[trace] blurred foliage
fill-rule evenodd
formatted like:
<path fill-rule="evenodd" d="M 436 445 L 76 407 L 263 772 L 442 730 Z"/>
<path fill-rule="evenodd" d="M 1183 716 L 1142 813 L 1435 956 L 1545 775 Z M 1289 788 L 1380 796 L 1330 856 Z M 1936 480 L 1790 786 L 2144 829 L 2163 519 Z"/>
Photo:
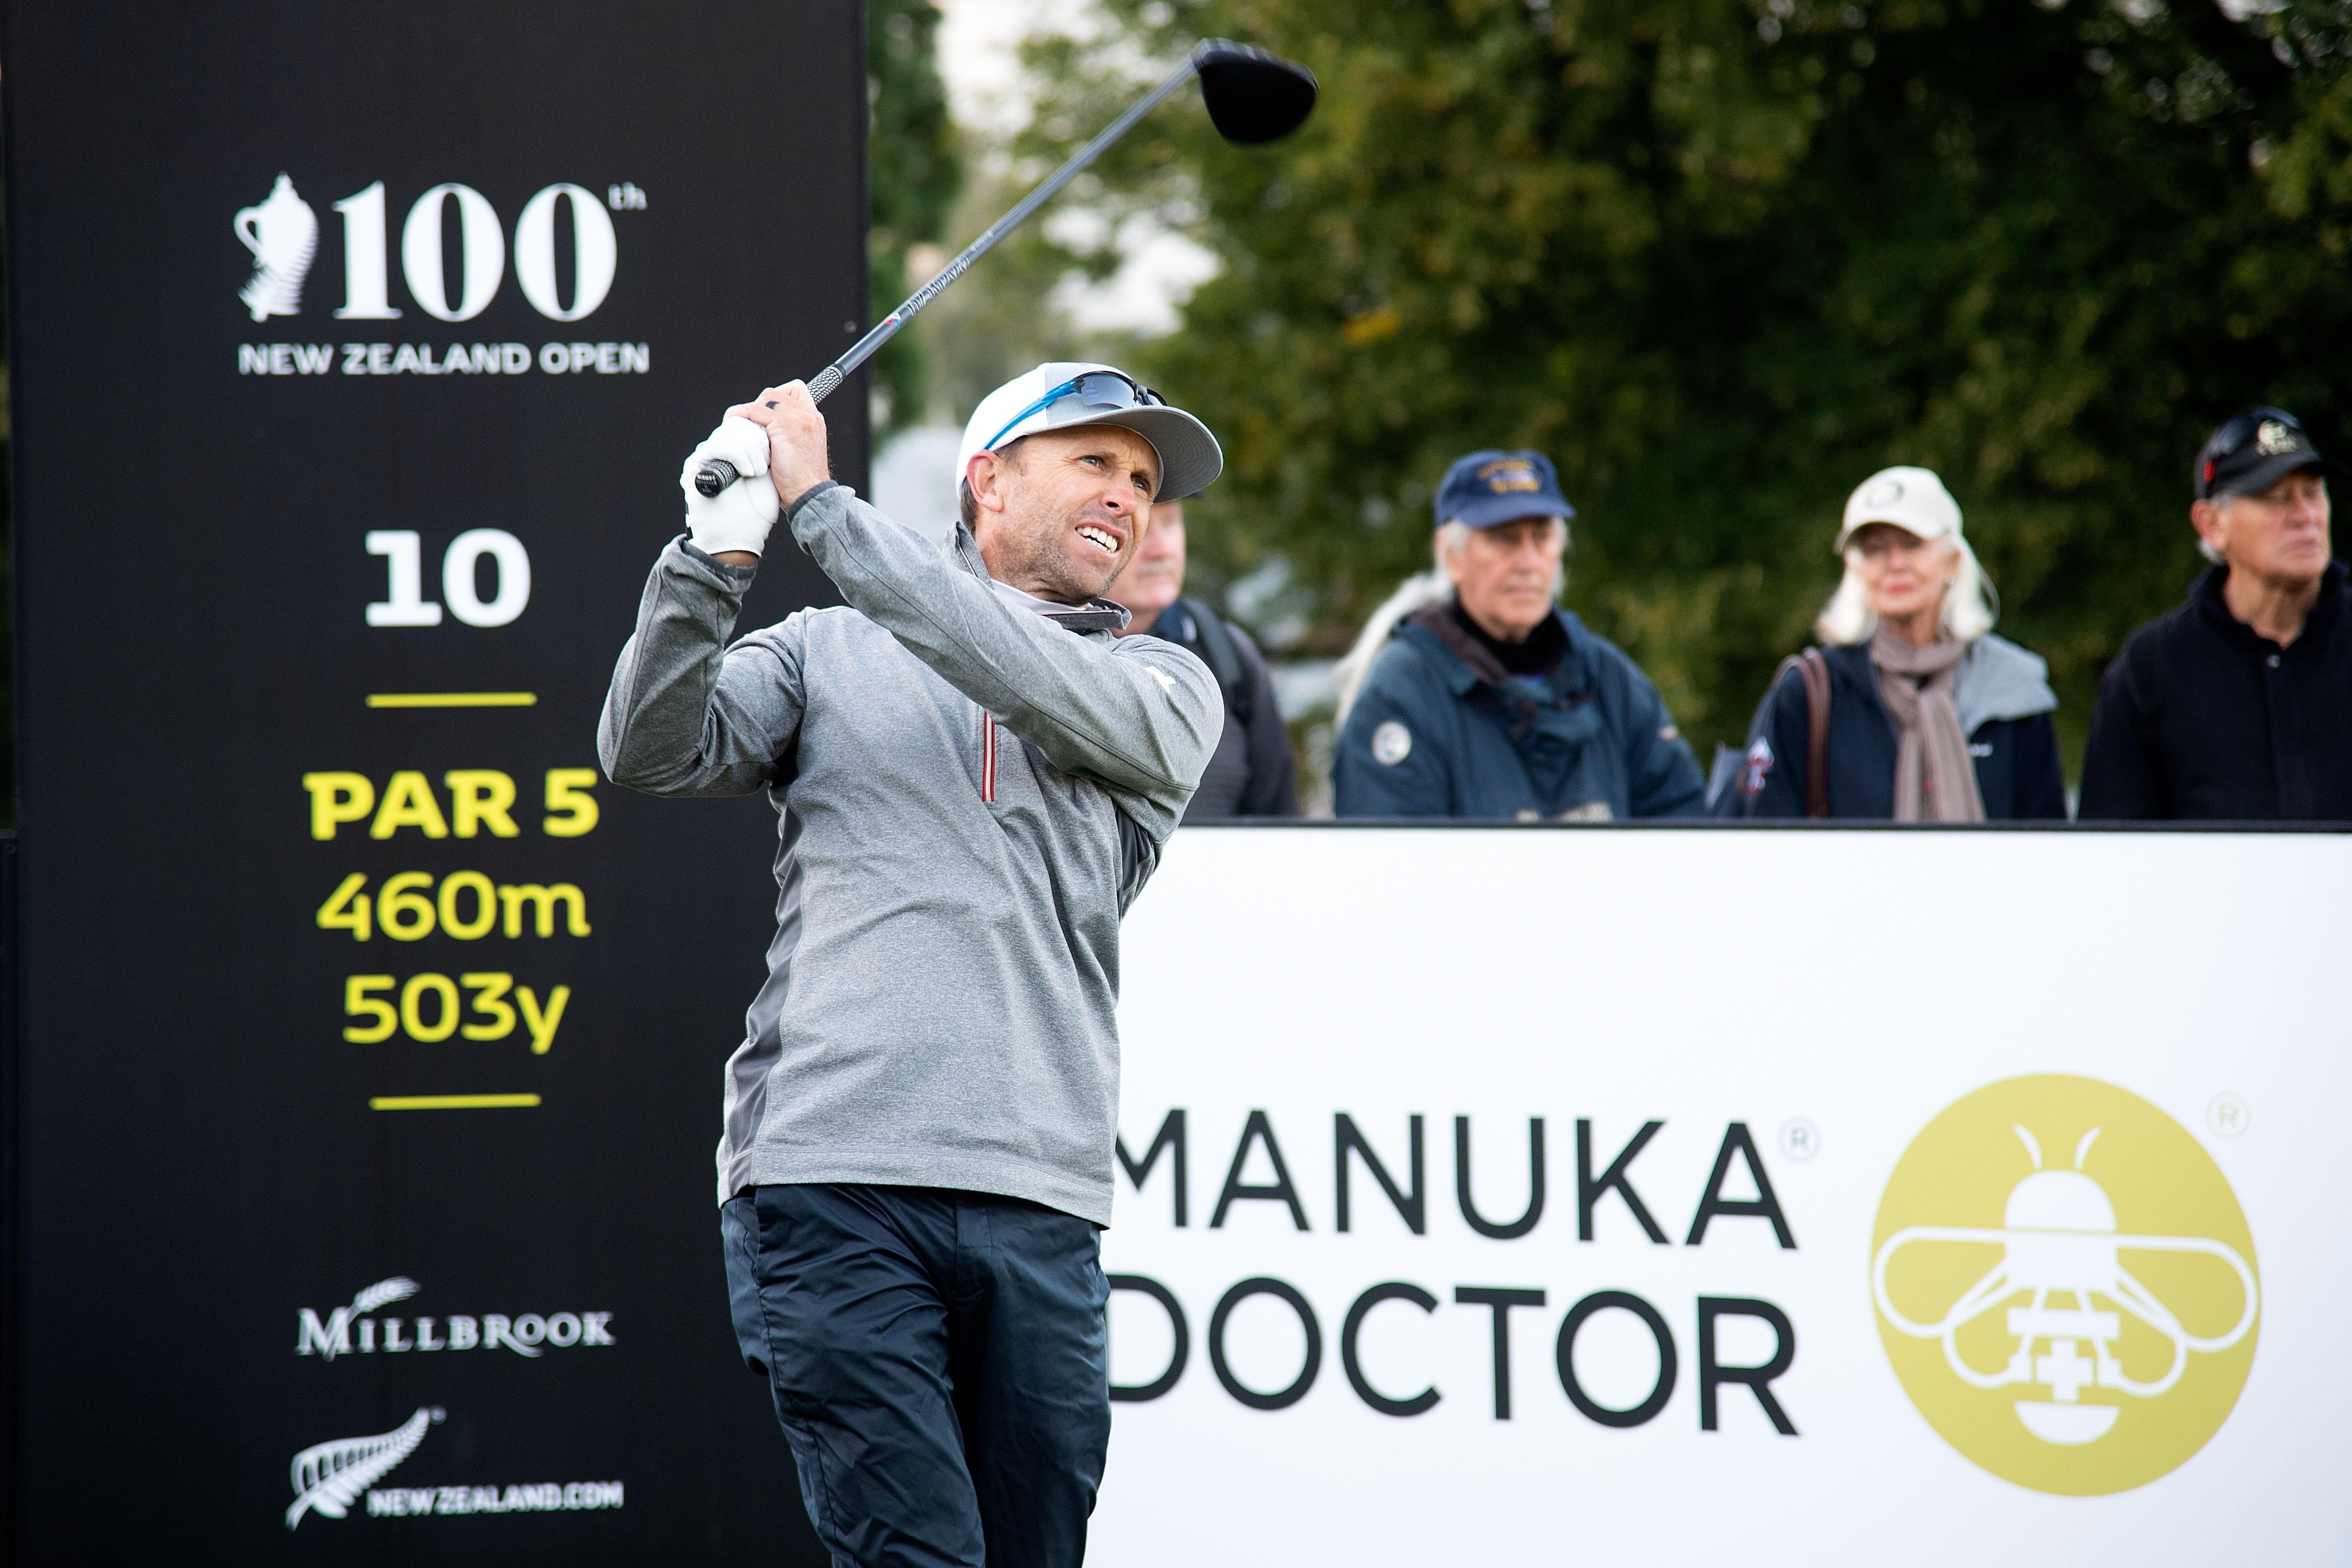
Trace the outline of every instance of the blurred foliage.
<path fill-rule="evenodd" d="M 904 299 L 921 280 L 908 281 L 910 251 L 916 245 L 938 242 L 963 182 L 962 162 L 936 57 L 936 35 L 941 15 L 930 0 L 867 0 L 869 127 L 868 182 L 871 225 L 868 239 L 871 308 L 877 319 Z M 923 340 L 902 332 L 873 361 L 874 384 L 888 413 L 877 433 L 920 421 L 929 402 L 930 361 Z"/>
<path fill-rule="evenodd" d="M 1645 664 L 1697 743 L 1737 742 L 1776 661 L 1801 645 L 1838 573 L 1828 549 L 1847 492 L 1882 465 L 1922 463 L 1946 477 L 2005 605 L 2001 630 L 2050 659 L 2070 755 L 2078 755 L 2100 672 L 2131 627 L 2178 601 L 2200 566 L 2186 517 L 2190 457 L 2213 423 L 2262 400 L 2298 411 L 2326 448 L 2352 435 L 2352 5 L 2301 0 L 2238 20 L 2197 0 L 1105 0 L 1092 37 L 1033 39 L 1027 57 L 1046 90 L 1023 150 L 1044 161 L 1100 125 L 1199 36 L 1234 36 L 1310 64 L 1324 89 L 1318 114 L 1291 141 L 1255 150 L 1221 143 L 1193 97 L 1165 107 L 1107 159 L 1091 201 L 1109 219 L 1150 210 L 1208 245 L 1225 270 L 1190 299 L 1181 331 L 1137 350 L 1154 382 L 1208 420 L 1227 447 L 1227 476 L 1194 509 L 1194 555 L 1227 579 L 1279 560 L 1311 606 L 1299 652 L 1340 650 L 1378 599 L 1428 559 L 1430 490 L 1450 459 L 1478 445 L 1537 446 L 1554 457 L 1579 510 L 1569 601 Z M 1112 259 L 1100 246 L 1066 259 L 1099 271 Z"/>
<path fill-rule="evenodd" d="M 906 335 L 919 338 L 931 368 L 929 417 L 960 429 L 986 392 L 1044 360 L 1096 360 L 1122 364 L 1133 357 L 1133 335 L 1089 331 L 1076 325 L 1058 291 L 1073 258 L 1045 237 L 1053 209 L 1004 241 L 927 308 Z M 975 171 L 947 222 L 948 245 L 960 250 L 1021 199 L 1046 170 L 1024 162 L 974 158 Z"/>

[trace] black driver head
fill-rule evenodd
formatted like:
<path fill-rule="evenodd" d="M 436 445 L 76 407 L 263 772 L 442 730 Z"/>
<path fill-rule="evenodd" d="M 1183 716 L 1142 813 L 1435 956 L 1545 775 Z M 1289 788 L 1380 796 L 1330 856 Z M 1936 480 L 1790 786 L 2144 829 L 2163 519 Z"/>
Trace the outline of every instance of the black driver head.
<path fill-rule="evenodd" d="M 1306 68 L 1255 47 L 1223 39 L 1210 39 L 1198 44 L 1192 56 L 1207 110 L 1217 131 L 1227 141 L 1242 144 L 1261 144 L 1277 140 L 1296 130 L 1309 115 L 1317 101 L 1318 83 Z"/>

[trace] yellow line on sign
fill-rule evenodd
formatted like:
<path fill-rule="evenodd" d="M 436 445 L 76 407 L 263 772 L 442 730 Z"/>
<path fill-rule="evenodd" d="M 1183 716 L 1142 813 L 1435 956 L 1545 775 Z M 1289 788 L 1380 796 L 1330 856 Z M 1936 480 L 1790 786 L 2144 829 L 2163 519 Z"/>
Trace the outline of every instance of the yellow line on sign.
<path fill-rule="evenodd" d="M 371 1109 L 381 1111 L 406 1111 L 494 1108 L 533 1108 L 541 1105 L 541 1097 L 536 1093 L 489 1093 L 482 1094 L 381 1096 L 370 1099 Z"/>
<path fill-rule="evenodd" d="M 433 708 L 527 707 L 536 706 L 537 695 L 530 692 L 487 692 L 483 693 L 404 693 L 370 694 L 365 698 L 367 707 L 397 709 Z"/>

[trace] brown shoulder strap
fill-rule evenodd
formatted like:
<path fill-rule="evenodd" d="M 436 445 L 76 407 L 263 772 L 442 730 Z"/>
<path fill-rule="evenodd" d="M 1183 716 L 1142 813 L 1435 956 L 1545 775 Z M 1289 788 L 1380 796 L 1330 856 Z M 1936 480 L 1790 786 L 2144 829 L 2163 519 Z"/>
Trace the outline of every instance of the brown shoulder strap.
<path fill-rule="evenodd" d="M 1782 678 L 1792 669 L 1798 672 L 1805 687 L 1808 715 L 1808 758 L 1807 817 L 1827 819 L 1826 747 L 1830 696 L 1830 675 L 1823 653 L 1817 647 L 1785 658 L 1774 674 L 1770 689 L 1777 690 Z"/>
<path fill-rule="evenodd" d="M 1796 659 L 1806 687 L 1809 724 L 1807 817 L 1824 820 L 1829 816 L 1826 757 L 1830 698 L 1830 676 L 1824 654 L 1819 648 L 1809 648 Z"/>

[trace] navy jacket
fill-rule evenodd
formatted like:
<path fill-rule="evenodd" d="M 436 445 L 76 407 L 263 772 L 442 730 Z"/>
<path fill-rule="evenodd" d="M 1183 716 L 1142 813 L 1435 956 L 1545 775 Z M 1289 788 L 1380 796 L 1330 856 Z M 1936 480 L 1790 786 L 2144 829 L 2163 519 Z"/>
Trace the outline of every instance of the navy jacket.
<path fill-rule="evenodd" d="M 1402 623 L 1375 660 L 1341 731 L 1334 762 L 1335 814 L 1339 817 L 1412 817 L 1519 820 L 1693 816 L 1704 813 L 1704 779 L 1655 687 L 1627 655 L 1564 611 L 1553 612 L 1567 636 L 1567 652 L 1549 677 L 1516 677 L 1453 623 L 1450 604 L 1440 604 Z"/>
<path fill-rule="evenodd" d="M 1234 665 L 1229 674 L 1212 644 L 1213 610 L 1198 601 L 1180 597 L 1158 616 L 1149 633 L 1175 643 L 1200 657 L 1217 677 L 1225 700 L 1226 720 L 1221 739 L 1184 813 L 1186 822 L 1244 817 L 1297 817 L 1300 813 L 1297 797 L 1295 764 L 1288 734 L 1263 654 L 1239 626 L 1221 622 Z"/>
<path fill-rule="evenodd" d="M 2296 641 L 2282 649 L 2231 616 L 2222 594 L 2227 569 L 2215 566 L 2195 582 L 2187 603 L 2134 632 L 2103 680 L 2086 752 L 2080 814 L 2084 820 L 2352 821 L 2352 599 L 2344 563 L 2332 564 Z"/>
<path fill-rule="evenodd" d="M 2041 661 L 2001 640 L 1987 636 L 1971 656 L 1997 654 L 2011 666 L 1990 706 L 1996 716 L 1980 719 L 1969 732 L 1969 748 L 1988 821 L 2066 818 L 2063 773 L 2050 714 L 2056 702 L 2040 677 Z M 1826 755 L 1829 815 L 1833 818 L 1892 820 L 1898 737 L 1879 695 L 1877 674 L 1866 643 L 1824 649 L 1832 679 Z M 1810 771 L 1810 721 L 1802 675 L 1790 669 L 1768 694 L 1755 716 L 1740 772 L 1717 808 L 1733 816 L 1802 818 L 1806 813 Z M 2025 665 L 2012 661 L 2030 661 L 2035 691 L 2024 683 Z M 1965 725 L 1973 709 L 1956 694 Z"/>

